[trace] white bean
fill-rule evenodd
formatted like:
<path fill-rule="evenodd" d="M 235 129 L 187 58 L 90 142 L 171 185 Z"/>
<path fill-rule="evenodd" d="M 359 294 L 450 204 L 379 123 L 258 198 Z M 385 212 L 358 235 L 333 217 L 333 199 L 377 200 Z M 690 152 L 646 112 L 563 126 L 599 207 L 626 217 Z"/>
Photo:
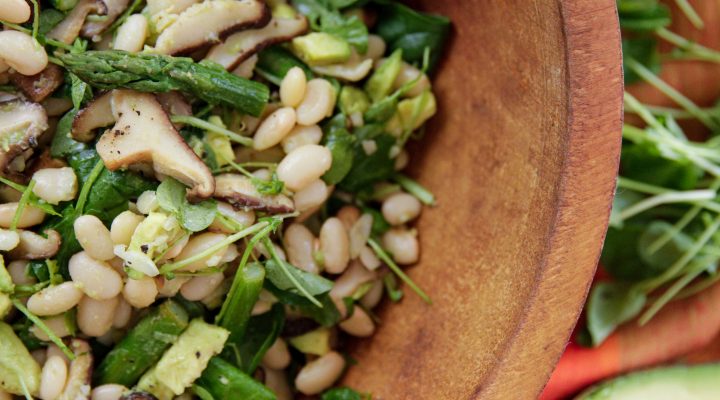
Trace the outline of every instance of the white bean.
<path fill-rule="evenodd" d="M 43 320 L 44 324 L 57 336 L 61 338 L 65 337 L 70 335 L 71 333 L 68 328 L 67 322 L 64 314 L 60 314 L 60 315 L 44 319 Z M 39 339 L 43 341 L 50 341 L 49 336 L 41 329 L 37 325 L 34 325 L 30 328 L 30 332 Z"/>
<path fill-rule="evenodd" d="M 22 32 L 11 30 L 0 31 L 0 58 L 4 60 L 7 64 L 21 74 L 29 76 L 37 74 L 47 67 L 48 61 L 48 57 L 43 46 L 38 43 L 32 36 Z"/>
<path fill-rule="evenodd" d="M 75 254 L 70 259 L 68 265 L 69 273 L 74 283 L 89 297 L 99 300 L 103 300 L 116 297 L 121 291 L 123 287 L 122 276 L 107 263 L 93 258 L 86 252 L 84 251 Z"/>
<path fill-rule="evenodd" d="M 201 253 L 225 239 L 226 235 L 217 233 L 205 232 L 192 237 L 180 253 L 175 259 L 176 262 L 189 258 Z M 218 250 L 182 268 L 183 271 L 196 271 L 207 267 L 218 266 L 229 246 L 224 246 Z"/>
<path fill-rule="evenodd" d="M 375 61 L 379 60 L 385 53 L 386 49 L 386 45 L 384 39 L 378 35 L 370 34 L 368 37 L 368 47 L 365 56 Z"/>
<path fill-rule="evenodd" d="M 86 335 L 94 337 L 99 337 L 105 335 L 110 329 L 113 323 L 115 311 L 119 302 L 119 298 L 115 297 L 110 299 L 100 300 L 96 300 L 90 297 L 84 296 L 78 305 L 77 318 L 77 323 L 80 330 Z"/>
<path fill-rule="evenodd" d="M 299 268 L 312 273 L 319 273 L 319 268 L 314 258 L 314 243 L 315 237 L 308 228 L 301 224 L 293 223 L 286 230 L 283 237 L 285 249 L 290 263 Z"/>
<path fill-rule="evenodd" d="M 350 239 L 350 258 L 354 259 L 358 257 L 362 249 L 366 245 L 372 229 L 373 219 L 372 215 L 365 213 L 355 223 L 349 231 Z"/>
<path fill-rule="evenodd" d="M 301 146 L 309 144 L 320 144 L 323 134 L 321 128 L 317 125 L 304 126 L 302 125 L 296 125 L 281 142 L 284 153 L 288 153 Z"/>
<path fill-rule="evenodd" d="M 142 50 L 148 33 L 148 20 L 141 14 L 134 14 L 127 18 L 125 22 L 118 28 L 114 41 L 113 48 L 116 50 L 122 50 L 130 52 L 138 52 Z"/>
<path fill-rule="evenodd" d="M 54 400 L 60 397 L 67 380 L 68 370 L 66 363 L 61 357 L 53 356 L 46 360 L 41 373 L 41 381 L 39 391 L 39 397 L 44 400 Z"/>
<path fill-rule="evenodd" d="M 368 291 L 360 300 L 360 304 L 366 308 L 371 309 L 377 306 L 381 302 L 384 291 L 384 286 L 381 280 L 376 280 L 372 285 Z"/>
<path fill-rule="evenodd" d="M 291 361 L 291 357 L 286 342 L 281 338 L 277 338 L 270 348 L 269 348 L 263 357 L 262 362 L 263 365 L 269 368 L 277 370 L 281 370 L 287 367 Z"/>
<path fill-rule="evenodd" d="M 115 328 L 122 329 L 126 327 L 129 322 L 132 315 L 132 308 L 128 302 L 124 298 L 120 296 L 113 320 L 112 326 Z"/>
<path fill-rule="evenodd" d="M 293 107 L 297 107 L 304 99 L 307 86 L 307 79 L 304 71 L 296 66 L 290 69 L 282 80 L 280 87 L 280 98 L 282 103 L 286 106 Z"/>
<path fill-rule="evenodd" d="M 72 168 L 67 167 L 61 168 L 47 168 L 38 170 L 33 174 L 32 178 L 35 182 L 33 193 L 50 204 L 57 205 L 59 202 L 73 200 L 76 195 L 78 187 L 77 178 Z"/>
<path fill-rule="evenodd" d="M 289 386 L 287 378 L 284 371 L 280 370 L 276 370 L 269 368 L 264 368 L 263 370 L 265 374 L 265 380 L 264 384 L 276 395 L 278 400 L 292 400 L 293 396 Z"/>
<path fill-rule="evenodd" d="M 122 385 L 116 384 L 105 384 L 95 387 L 92 391 L 91 400 L 119 400 L 125 392 L 129 391 L 129 389 Z"/>
<path fill-rule="evenodd" d="M 375 270 L 381 266 L 381 262 L 373 250 L 369 246 L 365 246 L 360 250 L 359 258 L 362 264 L 369 270 Z"/>
<path fill-rule="evenodd" d="M 159 206 L 156 196 L 156 191 L 144 191 L 138 198 L 136 205 L 138 211 L 143 214 L 147 215 L 151 212 L 157 209 Z"/>
<path fill-rule="evenodd" d="M 156 281 L 157 285 L 158 293 L 161 297 L 173 297 L 179 292 L 181 288 L 186 282 L 190 280 L 190 277 L 177 277 L 177 276 L 173 279 L 160 278 Z"/>
<path fill-rule="evenodd" d="M 262 168 L 252 172 L 252 175 L 256 178 L 261 180 L 268 181 L 272 179 L 272 174 L 270 170 L 266 168 Z"/>
<path fill-rule="evenodd" d="M 0 251 L 9 251 L 17 247 L 20 242 L 20 236 L 17 231 L 8 230 L 0 228 Z"/>
<path fill-rule="evenodd" d="M 84 215 L 74 220 L 74 230 L 77 240 L 88 255 L 97 260 L 106 261 L 115 257 L 113 250 L 114 244 L 110 232 L 105 226 L 100 219 L 92 215 Z"/>
<path fill-rule="evenodd" d="M 207 275 L 194 277 L 184 284 L 180 290 L 180 292 L 185 299 L 192 301 L 197 301 L 201 300 L 212 293 L 224 281 L 224 276 L 222 272 L 218 272 Z"/>
<path fill-rule="evenodd" d="M 307 83 L 306 94 L 302 101 L 297 107 L 297 123 L 303 125 L 315 125 L 326 117 L 331 115 L 336 103 L 336 96 L 335 91 L 331 83 L 324 79 L 317 78 L 311 80 Z"/>
<path fill-rule="evenodd" d="M 344 225 L 340 219 L 334 217 L 326 220 L 321 227 L 320 236 L 320 246 L 323 256 L 325 270 L 330 273 L 335 274 L 340 274 L 346 269 L 350 258 L 349 249 L 349 237 Z"/>
<path fill-rule="evenodd" d="M 334 285 L 329 294 L 331 298 L 341 300 L 344 298 L 352 296 L 359 287 L 364 283 L 372 281 L 376 277 L 375 273 L 364 268 L 359 262 L 354 260 L 342 275 L 336 280 Z"/>
<path fill-rule="evenodd" d="M 136 308 L 145 308 L 154 302 L 158 294 L 158 290 L 157 285 L 154 279 L 150 277 L 145 277 L 141 279 L 128 279 L 123 289 L 123 297 L 129 304 Z"/>
<path fill-rule="evenodd" d="M 241 227 L 246 228 L 252 225 L 255 220 L 255 213 L 251 210 L 245 211 L 241 210 L 237 210 L 230 204 L 223 202 L 218 202 L 217 205 L 218 212 L 225 217 L 238 223 Z M 228 234 L 234 233 L 216 218 L 212 225 L 210 226 L 210 230 Z"/>
<path fill-rule="evenodd" d="M 287 154 L 279 164 L 277 170 L 278 178 L 284 182 L 290 190 L 297 191 L 301 190 L 314 181 L 320 178 L 326 171 L 330 169 L 332 162 L 332 155 L 329 149 L 323 146 L 310 144 L 299 147 Z"/>
<path fill-rule="evenodd" d="M 41 223 L 44 219 L 45 215 L 44 211 L 26 204 L 17 224 L 17 228 L 27 228 Z M 12 202 L 8 203 L 0 204 L 0 228 L 8 229 L 11 225 L 17 209 L 18 203 L 16 202 Z"/>
<path fill-rule="evenodd" d="M 50 316 L 62 313 L 77 305 L 84 293 L 75 286 L 74 282 L 65 282 L 58 285 L 46 288 L 34 294 L 28 299 L 27 308 L 33 313 L 39 316 Z"/>
<path fill-rule="evenodd" d="M 349 231 L 361 216 L 360 210 L 356 207 L 351 205 L 345 205 L 338 211 L 336 216 L 342 221 L 348 231 Z"/>
<path fill-rule="evenodd" d="M 415 232 L 413 231 L 400 228 L 393 228 L 385 233 L 382 238 L 382 242 L 385 249 L 391 253 L 393 259 L 396 263 L 405 265 L 417 262 L 419 258 L 419 244 Z"/>
<path fill-rule="evenodd" d="M 172 247 L 170 247 L 162 258 L 162 261 L 166 261 L 173 258 L 177 257 L 187 244 L 189 241 L 190 237 L 189 235 L 185 235 L 175 242 Z"/>
<path fill-rule="evenodd" d="M 16 24 L 20 24 L 28 21 L 31 15 L 31 9 L 29 3 L 24 0 L 0 0 L 0 20 Z"/>
<path fill-rule="evenodd" d="M 305 365 L 298 374 L 295 380 L 295 385 L 300 392 L 307 395 L 313 395 L 318 394 L 331 386 L 340 376 L 345 366 L 345 360 L 339 353 L 332 351 L 323 356 Z"/>
<path fill-rule="evenodd" d="M 37 280 L 32 276 L 31 276 L 28 269 L 29 261 L 23 260 L 17 260 L 9 263 L 7 268 L 12 280 L 15 285 L 27 285 L 34 284 Z"/>
<path fill-rule="evenodd" d="M 382 214 L 389 223 L 394 226 L 401 225 L 418 217 L 422 209 L 422 204 L 417 198 L 407 193 L 399 192 L 385 199 L 382 205 Z"/>
<path fill-rule="evenodd" d="M 360 307 L 354 307 L 352 315 L 347 319 L 339 323 L 339 328 L 353 336 L 360 337 L 369 337 L 375 332 L 375 324 L 366 312 Z"/>
<path fill-rule="evenodd" d="M 128 210 L 121 213 L 116 216 L 111 225 L 110 233 L 112 241 L 116 244 L 129 245 L 133 234 L 138 225 L 143 221 L 144 217 Z"/>
<path fill-rule="evenodd" d="M 277 110 L 268 116 L 259 126 L 253 138 L 253 145 L 254 149 L 260 151 L 268 149 L 278 144 L 288 135 L 295 125 L 296 121 L 296 111 L 291 107 L 285 107 Z"/>
<path fill-rule="evenodd" d="M 319 179 L 314 181 L 298 192 L 294 195 L 293 199 L 296 211 L 303 213 L 302 212 L 318 208 L 320 206 L 326 201 L 330 194 L 330 190 L 323 180 Z"/>

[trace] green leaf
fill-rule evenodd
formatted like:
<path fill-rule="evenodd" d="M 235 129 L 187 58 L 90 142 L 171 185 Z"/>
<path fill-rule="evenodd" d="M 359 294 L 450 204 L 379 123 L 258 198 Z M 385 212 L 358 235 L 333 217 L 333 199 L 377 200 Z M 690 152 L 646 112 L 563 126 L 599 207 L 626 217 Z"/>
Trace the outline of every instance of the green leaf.
<path fill-rule="evenodd" d="M 344 387 L 339 388 L 334 388 L 329 390 L 322 394 L 321 400 L 361 400 L 368 399 L 371 397 L 366 395 L 362 395 L 356 391 L 350 388 Z"/>
<path fill-rule="evenodd" d="M 278 303 L 272 306 L 270 311 L 250 318 L 243 339 L 237 343 L 234 347 L 227 347 L 223 353 L 223 357 L 229 360 L 234 360 L 236 364 L 246 373 L 252 374 L 259 365 L 264 355 L 272 345 L 280 334 L 283 328 L 285 320 L 285 316 L 284 307 Z"/>
<path fill-rule="evenodd" d="M 643 0 L 619 0 L 618 5 L 620 24 L 622 29 L 630 31 L 637 31 L 641 32 L 652 31 L 659 28 L 668 26 L 671 22 L 671 16 L 668 7 L 660 3 L 656 0 L 651 1 Z"/>
<path fill-rule="evenodd" d="M 338 5 L 343 6 L 351 4 L 347 1 L 331 0 L 294 0 L 293 4 L 300 12 L 308 17 L 312 25 L 314 30 L 329 33 L 337 36 L 345 40 L 356 48 L 359 53 L 363 54 L 367 51 L 368 33 L 366 25 L 356 16 L 345 16 L 338 11 Z"/>
<path fill-rule="evenodd" d="M 55 135 L 53 137 L 50 149 L 51 156 L 55 158 L 64 158 L 75 153 L 77 153 L 87 149 L 87 145 L 81 142 L 75 141 L 70 135 L 74 118 L 77 113 L 75 110 L 71 110 L 60 119 L 57 126 Z"/>
<path fill-rule="evenodd" d="M 657 40 L 653 37 L 632 37 L 622 39 L 622 48 L 624 59 L 629 58 L 633 58 L 655 73 L 659 73 L 661 65 L 660 55 L 657 49 Z M 624 81 L 626 85 L 636 82 L 642 79 L 630 68 L 623 63 L 624 77 Z"/>
<path fill-rule="evenodd" d="M 44 36 L 64 19 L 65 15 L 61 12 L 55 9 L 51 8 L 43 8 L 40 14 L 39 27 L 38 33 L 40 36 Z"/>
<path fill-rule="evenodd" d="M 329 292 L 332 288 L 333 282 L 318 275 L 304 271 L 286 262 L 285 263 L 287 269 L 294 277 L 310 294 L 314 296 Z M 281 266 L 273 259 L 267 261 L 265 265 L 267 278 L 273 285 L 279 289 L 297 293 L 296 285 L 291 281 Z"/>
<path fill-rule="evenodd" d="M 431 54 L 430 58 L 429 71 L 433 71 L 443 55 L 443 50 L 448 39 L 451 27 L 450 20 L 443 16 L 424 13 L 419 12 L 397 2 L 384 0 L 375 0 L 374 2 L 379 4 L 378 11 L 378 18 L 375 28 L 377 33 L 386 41 L 389 51 L 394 51 L 401 48 L 404 61 L 418 65 L 422 62 L 425 49 L 429 48 Z"/>
<path fill-rule="evenodd" d="M 619 325 L 631 319 L 639 314 L 646 302 L 646 296 L 640 291 L 635 289 L 630 285 L 623 283 L 601 282 L 595 284 L 590 293 L 586 311 L 587 315 L 587 326 L 591 336 L 594 345 L 598 345 L 604 341 Z"/>
<path fill-rule="evenodd" d="M 156 194 L 156 198 L 160 207 L 166 211 L 173 213 L 179 213 L 187 200 L 186 199 L 186 187 L 178 181 L 172 178 L 167 178 L 157 187 Z"/>
<path fill-rule="evenodd" d="M 650 277 L 658 275 L 667 269 L 689 249 L 693 244 L 694 240 L 689 236 L 682 232 L 676 233 L 672 232 L 673 225 L 665 221 L 654 221 L 647 225 L 647 226 L 637 242 L 637 251 L 641 259 L 647 267 L 648 272 L 653 274 Z M 666 244 L 653 253 L 650 248 L 657 239 L 669 233 L 674 233 Z"/>
<path fill-rule="evenodd" d="M 354 150 L 353 164 L 350 171 L 339 185 L 344 190 L 351 192 L 356 192 L 369 187 L 373 184 L 380 181 L 388 179 L 393 175 L 395 171 L 394 167 L 395 163 L 394 159 L 390 158 L 391 149 L 396 143 L 396 139 L 390 135 L 382 134 L 371 139 L 363 139 L 360 135 L 356 133 L 357 139 Z M 377 148 L 372 154 L 367 154 L 362 145 L 362 140 L 374 140 Z"/>
<path fill-rule="evenodd" d="M 322 308 L 318 307 L 303 296 L 292 292 L 288 290 L 282 290 L 273 285 L 270 280 L 266 280 L 264 287 L 274 295 L 278 299 L 280 303 L 290 306 L 305 316 L 311 318 L 323 326 L 328 327 L 335 325 L 342 319 L 341 315 L 328 293 L 322 294 L 314 297 L 321 302 Z"/>
<path fill-rule="evenodd" d="M 323 175 L 323 179 L 329 185 L 335 185 L 342 181 L 350 171 L 353 164 L 354 152 L 353 148 L 356 140 L 354 136 L 343 127 L 341 128 L 330 128 L 325 135 L 324 144 L 332 153 L 332 164 L 330 169 Z M 344 119 L 344 114 L 339 114 Z"/>
<path fill-rule="evenodd" d="M 217 203 L 213 200 L 206 200 L 196 204 L 190 204 L 186 198 L 187 187 L 173 178 L 166 178 L 158 187 L 156 193 L 159 206 L 166 211 L 171 213 L 177 217 L 181 225 L 186 229 L 193 232 L 202 231 L 212 224 L 215 218 L 217 211 Z"/>
<path fill-rule="evenodd" d="M 74 111 L 78 111 L 81 107 L 84 100 L 86 99 L 89 88 L 88 84 L 78 78 L 75 74 L 69 73 L 68 75 L 70 79 L 71 83 L 71 97 L 74 107 Z"/>
<path fill-rule="evenodd" d="M 641 144 L 627 144 L 623 146 L 621 160 L 621 172 L 622 176 L 641 182 L 657 186 L 680 190 L 690 190 L 695 188 L 699 180 L 703 175 L 703 171 L 687 159 L 672 159 L 664 156 L 656 146 L 646 143 Z"/>

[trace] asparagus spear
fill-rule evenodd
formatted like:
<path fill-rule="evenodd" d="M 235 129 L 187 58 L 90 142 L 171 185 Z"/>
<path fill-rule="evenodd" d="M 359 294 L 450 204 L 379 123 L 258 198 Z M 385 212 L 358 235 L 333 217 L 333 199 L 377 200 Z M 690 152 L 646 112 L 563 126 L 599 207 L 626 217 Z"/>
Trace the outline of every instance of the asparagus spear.
<path fill-rule="evenodd" d="M 269 99 L 269 89 L 261 83 L 245 79 L 229 73 L 219 66 L 206 63 L 195 63 L 192 59 L 145 53 L 132 54 L 127 52 L 113 50 L 111 51 L 89 51 L 75 54 L 71 53 L 58 55 L 65 67 L 84 81 L 101 89 L 127 88 L 143 92 L 166 92 L 172 90 L 178 90 L 192 94 L 212 104 L 221 104 L 236 108 L 250 115 L 259 116 Z"/>
<path fill-rule="evenodd" d="M 266 387 L 228 362 L 218 357 L 214 357 L 210 361 L 207 367 L 200 378 L 194 383 L 209 393 L 216 400 L 230 400 L 234 399 L 257 400 L 273 400 L 277 397 Z"/>
<path fill-rule="evenodd" d="M 173 301 L 166 301 L 139 322 L 125 337 L 121 342 L 116 345 L 99 366 L 95 374 L 96 384 L 117 383 L 130 387 L 135 384 L 142 374 L 156 363 L 161 357 L 166 349 L 173 343 L 188 324 L 188 317 L 186 311 L 178 304 Z"/>
<path fill-rule="evenodd" d="M 238 343 L 243 338 L 252 309 L 258 298 L 259 294 L 262 289 L 265 276 L 265 270 L 257 264 L 253 263 L 240 268 L 236 273 L 232 286 L 219 314 L 216 318 L 216 323 L 220 326 L 227 329 L 231 332 L 228 343 Z"/>

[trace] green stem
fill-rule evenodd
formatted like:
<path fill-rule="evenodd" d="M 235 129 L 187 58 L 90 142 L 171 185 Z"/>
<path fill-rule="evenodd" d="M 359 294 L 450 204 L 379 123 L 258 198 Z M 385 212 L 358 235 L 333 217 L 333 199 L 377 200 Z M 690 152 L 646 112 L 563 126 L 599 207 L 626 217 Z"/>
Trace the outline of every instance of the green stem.
<path fill-rule="evenodd" d="M 706 190 L 676 191 L 660 194 L 647 198 L 632 205 L 619 213 L 620 220 L 626 220 L 647 210 L 663 204 L 684 203 L 696 203 L 714 199 L 718 195 L 715 191 L 704 189 Z M 720 213 L 720 203 L 715 206 L 708 207 Z"/>
<path fill-rule="evenodd" d="M 702 122 L 705 126 L 714 131 L 720 130 L 720 126 L 716 122 L 691 100 L 659 78 L 655 74 L 633 58 L 627 57 L 623 60 L 629 68 L 648 83 L 656 88 Z"/>
<path fill-rule="evenodd" d="M 31 312 L 17 299 L 12 298 L 12 302 L 15 307 L 48 336 L 51 341 L 60 348 L 67 357 L 71 360 L 75 360 L 75 355 L 53 331 L 39 318 Z"/>
<path fill-rule="evenodd" d="M 379 258 L 404 282 L 420 297 L 428 304 L 432 304 L 432 301 L 428 295 L 408 277 L 375 240 L 371 238 L 372 239 L 368 239 L 368 243 Z"/>
<path fill-rule="evenodd" d="M 657 36 L 692 55 L 694 59 L 699 59 L 712 62 L 720 63 L 720 53 L 714 50 L 691 41 L 665 28 L 660 28 L 655 31 Z"/>
<path fill-rule="evenodd" d="M 255 224 L 230 236 L 199 253 L 191 257 L 173 263 L 169 263 L 160 268 L 160 274 L 166 274 L 191 264 L 208 256 L 246 236 L 253 234 L 268 226 L 268 222 L 263 221 Z"/>
<path fill-rule="evenodd" d="M 40 10 L 39 5 L 37 0 L 30 0 L 31 3 L 33 7 L 33 12 L 32 33 L 32 37 L 37 40 L 39 28 Z"/>
<path fill-rule="evenodd" d="M 103 161 L 99 160 L 93 168 L 90 173 L 79 194 L 75 209 L 77 215 L 82 215 L 83 210 L 89 196 L 92 186 L 104 169 L 105 167 Z"/>
<path fill-rule="evenodd" d="M 267 251 L 269 251 L 274 261 L 279 265 L 283 272 L 292 283 L 298 290 L 304 296 L 316 306 L 323 309 L 323 305 L 313 296 L 300 284 L 292 273 L 288 269 L 285 261 L 280 258 L 275 249 L 272 243 L 266 236 L 263 241 Z"/>
<path fill-rule="evenodd" d="M 174 115 L 170 117 L 172 122 L 186 124 L 197 128 L 202 129 L 223 135 L 235 142 L 244 146 L 251 147 L 253 146 L 253 141 L 252 139 L 238 134 L 225 128 L 212 124 L 202 119 L 192 116 Z"/>
<path fill-rule="evenodd" d="M 424 204 L 431 206 L 433 206 L 437 203 L 433 193 L 428 190 L 416 181 L 402 174 L 398 173 L 393 176 L 393 180 L 394 180 L 403 187 L 406 191 L 414 196 Z"/>
<path fill-rule="evenodd" d="M 704 29 L 704 23 L 702 19 L 696 11 L 688 1 L 689 0 L 675 0 L 675 2 L 678 7 L 693 25 L 696 29 Z"/>
<path fill-rule="evenodd" d="M 123 13 L 106 31 L 111 34 L 121 25 L 122 25 L 129 16 L 134 13 L 137 8 L 142 4 L 144 0 L 135 0 Z"/>
<path fill-rule="evenodd" d="M 638 320 L 639 325 L 644 325 L 648 322 L 669 302 L 684 288 L 703 272 L 704 269 L 700 269 L 688 273 L 675 282 L 642 314 Z"/>
<path fill-rule="evenodd" d="M 25 190 L 24 190 L 22 195 L 18 202 L 17 208 L 12 220 L 10 228 L 11 230 L 15 231 L 26 206 L 29 200 L 36 182 L 32 179 L 29 184 Z"/>

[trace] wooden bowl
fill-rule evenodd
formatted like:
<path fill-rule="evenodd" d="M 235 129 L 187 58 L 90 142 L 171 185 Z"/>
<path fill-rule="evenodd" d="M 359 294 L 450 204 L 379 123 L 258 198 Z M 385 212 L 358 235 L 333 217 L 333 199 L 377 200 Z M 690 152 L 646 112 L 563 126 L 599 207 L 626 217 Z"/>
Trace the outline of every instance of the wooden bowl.
<path fill-rule="evenodd" d="M 431 295 L 434 305 L 427 305 L 406 288 L 401 304 L 384 307 L 379 314 L 383 322 L 374 338 L 356 343 L 352 354 L 358 361 L 343 382 L 371 394 L 378 399 L 532 399 L 540 393 L 564 347 L 582 307 L 595 270 L 608 221 L 620 153 L 623 90 L 620 36 L 614 0 L 512 1 L 417 1 L 418 8 L 450 16 L 454 24 L 454 38 L 434 85 L 440 101 L 440 115 L 434 119 L 413 157 L 414 175 L 438 196 L 438 206 L 425 212 L 418 225 L 423 252 L 421 264 L 408 270 L 412 278 Z"/>

